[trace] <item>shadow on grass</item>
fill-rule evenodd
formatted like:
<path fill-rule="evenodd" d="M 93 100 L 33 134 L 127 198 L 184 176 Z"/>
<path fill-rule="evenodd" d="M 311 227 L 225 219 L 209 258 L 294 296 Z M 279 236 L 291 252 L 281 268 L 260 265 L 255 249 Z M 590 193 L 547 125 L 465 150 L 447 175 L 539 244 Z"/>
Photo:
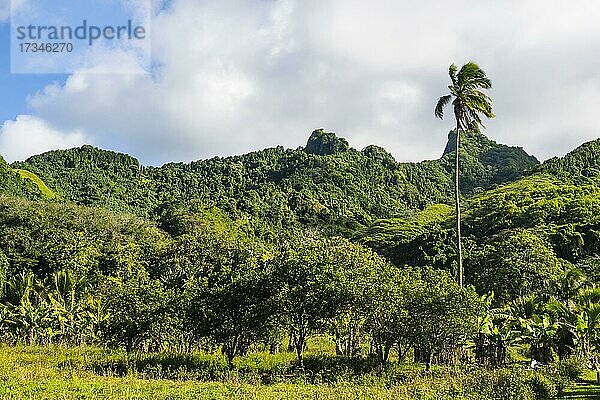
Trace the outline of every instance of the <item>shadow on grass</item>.
<path fill-rule="evenodd" d="M 131 376 L 148 379 L 192 380 L 205 382 L 226 381 L 243 381 L 255 383 L 269 384 L 283 382 L 330 383 L 353 380 L 358 378 L 379 375 L 380 369 L 376 359 L 369 357 L 359 357 L 353 358 L 325 355 L 309 355 L 304 358 L 305 369 L 299 369 L 295 356 L 291 353 L 270 354 L 266 353 L 258 353 L 236 358 L 234 362 L 234 368 L 229 367 L 225 358 L 219 355 L 158 353 L 117 353 L 87 361 L 80 367 L 101 376 L 114 376 L 118 377 Z M 71 368 L 76 367 L 67 361 L 60 364 L 60 368 Z"/>

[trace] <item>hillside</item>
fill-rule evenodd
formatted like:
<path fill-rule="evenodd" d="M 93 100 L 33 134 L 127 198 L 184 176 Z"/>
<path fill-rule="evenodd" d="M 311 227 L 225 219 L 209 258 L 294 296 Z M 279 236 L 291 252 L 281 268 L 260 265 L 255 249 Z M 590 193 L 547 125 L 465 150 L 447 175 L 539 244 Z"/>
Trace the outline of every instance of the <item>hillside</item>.
<path fill-rule="evenodd" d="M 430 204 L 449 202 L 452 195 L 452 134 L 441 159 L 416 163 L 398 163 L 383 147 L 369 146 L 361 151 L 351 148 L 345 139 L 319 129 L 310 137 L 305 149 L 272 148 L 243 155 L 223 158 L 217 157 L 190 163 L 172 163 L 159 167 L 143 167 L 134 157 L 86 146 L 76 149 L 49 152 L 15 164 L 15 168 L 25 169 L 38 175 L 52 191 L 77 204 L 105 206 L 114 211 L 127 211 L 146 217 L 157 218 L 165 207 L 174 204 L 184 204 L 194 199 L 222 209 L 233 216 L 245 215 L 266 223 L 267 229 L 288 227 L 299 224 L 319 226 L 331 232 L 347 235 L 379 218 L 405 215 L 409 210 L 421 209 Z M 517 178 L 539 163 L 521 149 L 497 144 L 476 131 L 466 136 L 463 142 L 463 194 L 468 195 Z"/>
<path fill-rule="evenodd" d="M 575 182 L 580 182 L 597 183 L 600 178 L 600 139 L 585 143 L 561 158 L 555 157 L 548 160 L 538 167 L 538 170 L 544 172 Z"/>
<path fill-rule="evenodd" d="M 19 172 L 14 170 L 6 163 L 4 159 L 0 155 L 0 193 L 12 195 L 22 196 L 33 199 L 42 197 L 42 193 L 37 184 L 27 177 L 22 176 Z M 39 183 L 43 183 L 40 180 Z"/>
<path fill-rule="evenodd" d="M 477 193 L 499 184 L 513 181 L 532 172 L 539 163 L 535 157 L 527 154 L 522 148 L 499 144 L 491 140 L 479 131 L 468 131 L 461 137 L 461 191 L 466 195 Z M 452 131 L 449 135 L 447 144 L 440 162 L 447 171 L 454 171 L 456 136 Z"/>
<path fill-rule="evenodd" d="M 473 196 L 463 203 L 464 212 L 465 266 L 467 281 L 475 285 L 481 293 L 493 290 L 499 300 L 506 301 L 527 293 L 553 292 L 566 272 L 575 266 L 579 268 L 595 283 L 600 277 L 600 263 L 598 257 L 600 253 L 600 180 L 600 153 L 597 140 L 581 146 L 564 157 L 550 160 L 535 169 L 533 174 Z M 455 217 L 445 206 L 431 206 L 407 219 L 381 219 L 356 233 L 353 239 L 374 249 L 398 265 L 430 265 L 453 272 L 455 263 L 454 232 Z"/>

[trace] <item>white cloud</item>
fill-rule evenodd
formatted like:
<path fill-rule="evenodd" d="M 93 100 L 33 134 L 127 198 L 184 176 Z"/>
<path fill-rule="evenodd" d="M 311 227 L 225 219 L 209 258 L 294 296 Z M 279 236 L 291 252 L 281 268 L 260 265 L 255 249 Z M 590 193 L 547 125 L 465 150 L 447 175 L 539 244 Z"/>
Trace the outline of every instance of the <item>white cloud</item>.
<path fill-rule="evenodd" d="M 64 149 L 78 146 L 87 143 L 82 133 L 78 131 L 68 132 L 60 131 L 53 128 L 44 121 L 29 115 L 20 115 L 14 120 L 5 121 L 0 130 L 0 152 L 8 162 L 25 159 L 32 154 L 36 154 L 55 149 Z"/>
<path fill-rule="evenodd" d="M 74 73 L 63 86 L 51 86 L 30 97 L 31 113 L 62 132 L 78 132 L 103 147 L 128 152 L 151 164 L 244 152 L 278 144 L 294 147 L 304 144 L 310 131 L 321 126 L 347 137 L 352 145 L 360 147 L 373 143 L 385 146 L 401 161 L 439 157 L 453 121 L 436 121 L 432 110 L 437 99 L 447 88 L 447 65 L 475 59 L 485 68 L 494 82 L 493 96 L 498 119 L 489 123 L 488 135 L 497 141 L 520 145 L 542 159 L 566 152 L 579 143 L 600 135 L 594 119 L 594 106 L 600 102 L 600 83 L 596 53 L 600 43 L 599 4 L 592 0 L 581 0 L 576 7 L 564 0 L 528 1 L 458 0 L 454 2 L 380 0 L 368 3 L 360 0 L 275 0 L 205 1 L 175 0 L 168 11 L 157 16 L 152 23 L 153 56 L 158 67 L 152 75 L 119 75 Z"/>

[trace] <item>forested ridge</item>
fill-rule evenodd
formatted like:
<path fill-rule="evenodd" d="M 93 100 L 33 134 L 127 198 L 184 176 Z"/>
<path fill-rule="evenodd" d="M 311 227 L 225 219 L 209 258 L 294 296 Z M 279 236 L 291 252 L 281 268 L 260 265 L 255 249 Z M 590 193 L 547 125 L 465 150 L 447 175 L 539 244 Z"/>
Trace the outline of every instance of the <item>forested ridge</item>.
<path fill-rule="evenodd" d="M 597 142 L 586 143 L 566 156 L 541 163 L 521 149 L 497 144 L 476 130 L 462 133 L 461 166 L 466 288 L 455 283 L 456 259 L 452 181 L 455 135 L 451 132 L 441 159 L 413 163 L 399 163 L 383 148 L 373 145 L 359 151 L 334 134 L 317 129 L 303 149 L 272 148 L 243 155 L 145 168 L 133 157 L 90 147 L 49 152 L 9 166 L 0 159 L 0 270 L 3 290 L 0 305 L 0 334 L 5 342 L 81 344 L 101 344 L 130 352 L 223 353 L 231 370 L 236 358 L 257 352 L 294 352 L 296 366 L 318 374 L 328 368 L 351 369 L 356 376 L 409 358 L 427 365 L 454 363 L 472 356 L 481 365 L 504 366 L 522 356 L 548 363 L 559 359 L 569 365 L 595 360 L 600 343 L 600 296 L 595 286 L 600 276 L 600 154 Z M 331 339 L 338 358 L 330 360 L 306 357 L 308 340 L 321 335 Z M 550 379 L 544 375 L 524 378 L 511 375 L 511 380 Z M 483 381 L 500 382 L 502 378 L 486 376 Z M 561 385 L 546 382 L 549 391 Z"/>
<path fill-rule="evenodd" d="M 22 163 L 15 163 L 14 167 L 34 172 L 62 197 L 78 204 L 102 206 L 118 212 L 127 211 L 145 217 L 155 218 L 166 206 L 197 199 L 220 208 L 232 215 L 243 213 L 280 228 L 289 227 L 297 223 L 322 227 L 332 232 L 346 235 L 378 218 L 403 215 L 408 211 L 422 208 L 429 204 L 448 202 L 452 193 L 452 134 L 442 157 L 438 160 L 415 163 L 399 163 L 383 148 L 373 145 L 359 151 L 349 147 L 346 140 L 319 129 L 311 135 L 306 147 L 294 150 L 277 147 L 244 155 L 224 158 L 217 157 L 187 164 L 173 163 L 158 167 L 144 167 L 133 157 L 87 146 L 77 149 L 54 151 L 33 157 Z M 463 192 L 468 195 L 520 177 L 538 164 L 537 160 L 520 149 L 497 144 L 475 131 L 464 141 Z"/>

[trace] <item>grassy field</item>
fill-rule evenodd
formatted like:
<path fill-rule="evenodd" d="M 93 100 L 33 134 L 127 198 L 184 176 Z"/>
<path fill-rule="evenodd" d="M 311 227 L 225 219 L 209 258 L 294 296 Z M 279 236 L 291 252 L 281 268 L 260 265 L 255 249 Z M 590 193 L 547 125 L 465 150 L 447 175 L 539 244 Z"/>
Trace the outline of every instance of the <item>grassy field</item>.
<path fill-rule="evenodd" d="M 124 354 L 117 352 L 108 352 L 95 348 L 82 349 L 80 348 L 68 349 L 56 347 L 11 347 L 5 346 L 0 349 L 0 398 L 5 399 L 192 399 L 200 398 L 213 399 L 294 399 L 303 398 L 326 399 L 365 399 L 406 398 L 406 389 L 401 387 L 385 388 L 380 385 L 371 385 L 341 384 L 333 386 L 328 384 L 280 383 L 265 385 L 258 382 L 252 384 L 245 382 L 233 375 L 227 378 L 228 382 L 204 382 L 145 378 L 143 373 L 131 373 L 121 377 L 110 371 L 104 377 L 94 371 L 99 362 L 113 361 Z"/>
<path fill-rule="evenodd" d="M 533 400 L 537 398 L 524 382 L 549 383 L 547 377 L 508 370 L 492 371 L 438 367 L 428 374 L 418 365 L 395 365 L 392 373 L 380 374 L 376 372 L 355 374 L 348 365 L 340 365 L 315 355 L 307 357 L 307 362 L 320 367 L 319 372 L 311 371 L 309 365 L 304 373 L 293 373 L 293 354 L 284 353 L 273 355 L 259 353 L 236 359 L 236 368 L 229 371 L 225 359 L 219 355 L 130 354 L 92 347 L 81 348 L 8 346 L 0 346 L 0 398 L 5 399 L 268 399 L 436 399 L 512 399 Z"/>
<path fill-rule="evenodd" d="M 600 385 L 599 385 L 594 371 L 587 371 L 581 382 L 571 386 L 565 392 L 563 399 L 575 400 L 594 399 L 600 399 Z"/>

